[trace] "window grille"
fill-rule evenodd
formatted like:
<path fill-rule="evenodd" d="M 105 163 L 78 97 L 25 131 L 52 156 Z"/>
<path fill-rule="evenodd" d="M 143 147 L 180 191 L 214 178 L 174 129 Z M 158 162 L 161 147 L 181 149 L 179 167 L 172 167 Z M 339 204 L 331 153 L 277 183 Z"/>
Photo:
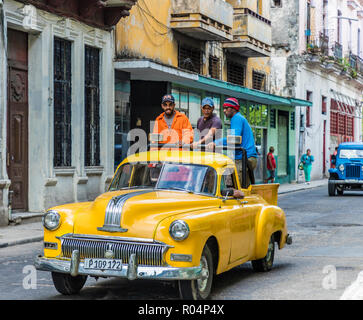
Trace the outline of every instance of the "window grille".
<path fill-rule="evenodd" d="M 271 109 L 270 112 L 270 127 L 272 128 L 276 128 L 276 109 Z"/>
<path fill-rule="evenodd" d="M 100 91 L 99 84 L 100 62 L 100 54 L 99 49 L 87 46 L 85 48 L 85 166 L 96 166 L 100 165 L 100 109 L 99 111 L 100 103 Z"/>
<path fill-rule="evenodd" d="M 291 112 L 290 119 L 290 128 L 291 130 L 295 130 L 295 112 Z"/>
<path fill-rule="evenodd" d="M 245 66 L 240 64 L 235 63 L 230 61 L 227 61 L 227 81 L 229 82 L 243 86 L 244 86 L 245 82 Z"/>
<path fill-rule="evenodd" d="M 179 45 L 178 60 L 178 64 L 179 68 L 187 70 L 198 73 L 201 73 L 202 59 L 202 54 L 201 50 L 196 48 L 190 47 L 180 44 Z"/>
<path fill-rule="evenodd" d="M 72 143 L 71 134 L 71 106 L 72 102 L 71 97 L 72 92 L 71 73 L 71 42 L 60 38 L 54 38 L 54 95 L 54 166 L 57 167 L 71 166 Z"/>
<path fill-rule="evenodd" d="M 220 59 L 217 57 L 213 56 L 209 56 L 209 74 L 212 78 L 219 79 L 220 79 L 220 68 L 221 64 L 220 63 Z"/>
<path fill-rule="evenodd" d="M 266 76 L 264 73 L 255 71 L 253 69 L 252 76 L 252 88 L 258 90 L 262 91 L 266 91 Z"/>

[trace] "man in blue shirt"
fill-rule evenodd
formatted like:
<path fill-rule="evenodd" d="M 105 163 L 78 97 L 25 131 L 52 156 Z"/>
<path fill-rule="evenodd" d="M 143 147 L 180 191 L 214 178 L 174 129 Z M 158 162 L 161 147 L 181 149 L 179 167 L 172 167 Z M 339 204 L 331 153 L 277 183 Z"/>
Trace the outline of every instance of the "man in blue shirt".
<path fill-rule="evenodd" d="M 227 98 L 223 105 L 223 109 L 224 113 L 227 118 L 231 119 L 231 135 L 240 136 L 242 137 L 242 142 L 240 146 L 246 150 L 247 156 L 247 165 L 250 170 L 252 170 L 252 174 L 257 165 L 257 153 L 252 130 L 247 120 L 243 117 L 239 111 L 240 107 L 237 99 L 233 98 Z M 242 178 L 242 151 L 239 150 L 235 152 L 235 161 L 237 169 L 238 174 L 240 179 Z M 219 145 L 227 145 L 227 139 L 223 138 L 209 144 L 207 148 L 213 148 Z M 248 173 L 247 176 L 247 186 L 250 185 L 250 178 Z"/>

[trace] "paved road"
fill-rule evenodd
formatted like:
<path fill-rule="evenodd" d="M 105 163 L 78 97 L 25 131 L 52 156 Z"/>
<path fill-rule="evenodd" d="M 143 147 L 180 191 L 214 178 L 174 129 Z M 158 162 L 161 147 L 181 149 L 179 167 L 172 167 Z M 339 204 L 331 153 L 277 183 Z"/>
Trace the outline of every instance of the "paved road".
<path fill-rule="evenodd" d="M 356 280 L 359 272 L 363 270 L 363 209 L 363 193 L 348 193 L 342 197 L 327 197 L 327 187 L 287 194 L 279 196 L 279 204 L 286 212 L 289 232 L 293 237 L 293 244 L 276 253 L 273 271 L 266 273 L 255 273 L 249 262 L 215 278 L 212 299 L 246 300 L 253 299 L 271 300 L 278 299 L 315 299 L 339 299 L 347 287 Z M 0 299 L 66 299 L 55 290 L 49 273 L 40 271 L 32 273 L 33 257 L 41 251 L 42 243 L 38 242 L 29 244 L 0 249 Z M 171 300 L 178 299 L 178 294 L 172 284 L 165 282 L 111 279 L 101 279 L 97 281 L 91 277 L 79 295 L 71 297 L 74 299 L 118 299 Z"/>

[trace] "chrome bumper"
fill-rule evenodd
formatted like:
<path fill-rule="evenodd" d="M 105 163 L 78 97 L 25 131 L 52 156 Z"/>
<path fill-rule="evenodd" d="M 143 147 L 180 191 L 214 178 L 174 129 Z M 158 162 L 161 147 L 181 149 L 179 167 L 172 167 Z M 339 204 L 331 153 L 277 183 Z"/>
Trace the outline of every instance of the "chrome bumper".
<path fill-rule="evenodd" d="M 186 267 L 182 268 L 174 267 L 140 266 L 136 265 L 136 255 L 134 254 L 130 255 L 129 264 L 122 264 L 122 270 L 101 270 L 85 269 L 83 261 L 80 262 L 79 253 L 76 249 L 72 254 L 72 258 L 69 260 L 62 260 L 53 258 L 51 259 L 45 257 L 37 256 L 34 264 L 37 270 L 53 272 L 66 273 L 73 275 L 71 276 L 86 275 L 97 277 L 115 277 L 126 278 L 130 280 L 139 279 L 170 280 L 194 280 L 202 277 L 201 273 L 202 269 L 201 265 L 196 267 Z"/>
<path fill-rule="evenodd" d="M 329 180 L 328 183 L 331 184 L 363 184 L 363 180 L 355 179 L 346 179 L 344 180 Z"/>

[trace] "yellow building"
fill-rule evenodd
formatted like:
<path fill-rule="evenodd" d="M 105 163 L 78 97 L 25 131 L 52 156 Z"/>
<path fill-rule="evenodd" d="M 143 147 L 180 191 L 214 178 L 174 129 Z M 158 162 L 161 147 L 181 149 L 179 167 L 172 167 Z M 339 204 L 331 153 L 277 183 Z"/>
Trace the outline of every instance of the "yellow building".
<path fill-rule="evenodd" d="M 221 107 L 225 98 L 231 96 L 240 99 L 241 111 L 248 119 L 255 133 L 257 147 L 261 150 L 262 160 L 267 150 L 267 132 L 269 117 L 269 106 L 274 105 L 292 106 L 290 99 L 269 94 L 269 60 L 271 48 L 271 23 L 269 19 L 270 1 L 266 0 L 139 0 L 130 12 L 130 16 L 119 22 L 116 28 L 116 59 L 115 63 L 116 75 L 116 145 L 127 145 L 126 134 L 133 128 L 140 128 L 150 133 L 153 121 L 161 112 L 161 97 L 167 93 L 172 93 L 177 100 L 176 108 L 187 114 L 194 128 L 201 114 L 200 107 L 201 100 L 207 96 L 213 97 L 215 104 L 215 112 L 223 119 L 225 129 L 229 124 L 224 117 Z M 120 148 L 116 151 L 115 164 L 126 155 L 126 148 Z M 256 179 L 262 179 L 264 165 L 260 160 Z"/>

